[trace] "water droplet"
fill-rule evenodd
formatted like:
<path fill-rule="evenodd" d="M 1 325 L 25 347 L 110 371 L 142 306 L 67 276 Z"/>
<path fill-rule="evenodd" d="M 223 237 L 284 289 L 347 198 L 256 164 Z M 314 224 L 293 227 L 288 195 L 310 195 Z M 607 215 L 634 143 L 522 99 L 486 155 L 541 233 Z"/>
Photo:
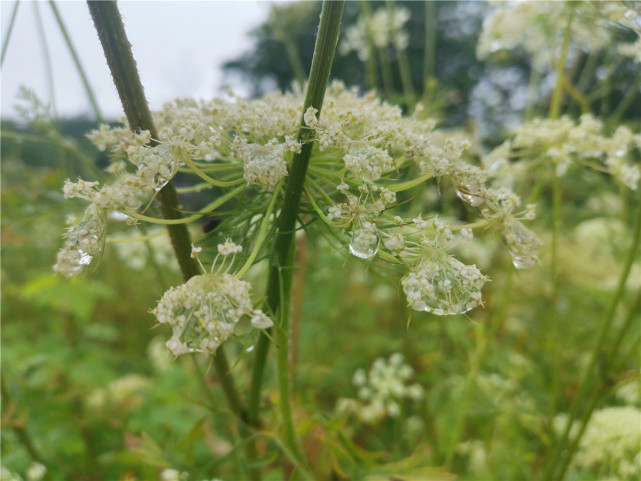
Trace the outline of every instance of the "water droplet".
<path fill-rule="evenodd" d="M 349 246 L 351 254 L 359 258 L 367 260 L 372 259 L 378 252 L 380 242 L 380 238 L 375 224 L 368 222 L 360 222 L 353 230 L 352 237 Z"/>
<path fill-rule="evenodd" d="M 529 269 L 535 267 L 538 263 L 538 250 L 540 242 L 534 233 L 528 229 L 519 221 L 515 220 L 507 223 L 503 228 L 503 234 L 510 254 L 512 258 L 513 264 L 517 269 Z"/>
<path fill-rule="evenodd" d="M 111 211 L 108 215 L 109 220 L 118 221 L 127 221 L 131 219 L 131 217 L 123 212 L 119 211 Z"/>
<path fill-rule="evenodd" d="M 80 255 L 79 259 L 78 260 L 78 264 L 82 266 L 89 266 L 93 258 L 93 256 L 79 249 L 78 251 Z"/>
<path fill-rule="evenodd" d="M 160 167 L 158 171 L 154 176 L 154 185 L 153 187 L 156 192 L 160 191 L 172 178 L 176 171 L 176 164 L 174 161 L 170 161 Z"/>
<path fill-rule="evenodd" d="M 524 254 L 517 250 L 510 249 L 510 254 L 512 258 L 513 265 L 518 269 L 530 269 L 535 267 L 538 263 L 538 259 L 530 255 Z"/>
<path fill-rule="evenodd" d="M 460 188 L 456 188 L 456 193 L 459 198 L 465 202 L 475 207 L 480 206 L 485 200 L 483 196 L 476 194 L 471 193 L 461 186 Z"/>

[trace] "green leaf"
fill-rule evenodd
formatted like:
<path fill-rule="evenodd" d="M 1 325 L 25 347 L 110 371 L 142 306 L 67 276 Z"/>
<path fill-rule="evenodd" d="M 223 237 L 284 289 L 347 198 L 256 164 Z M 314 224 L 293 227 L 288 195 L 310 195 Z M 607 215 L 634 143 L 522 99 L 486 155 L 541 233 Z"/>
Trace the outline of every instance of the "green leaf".
<path fill-rule="evenodd" d="M 72 313 L 78 320 L 85 321 L 89 319 L 98 300 L 103 299 L 111 299 L 115 297 L 115 291 L 107 285 L 94 280 L 90 281 L 85 279 L 65 279 L 50 275 L 35 278 L 22 287 L 20 297 L 26 301 L 31 302 L 43 308 L 49 308 L 64 313 Z"/>

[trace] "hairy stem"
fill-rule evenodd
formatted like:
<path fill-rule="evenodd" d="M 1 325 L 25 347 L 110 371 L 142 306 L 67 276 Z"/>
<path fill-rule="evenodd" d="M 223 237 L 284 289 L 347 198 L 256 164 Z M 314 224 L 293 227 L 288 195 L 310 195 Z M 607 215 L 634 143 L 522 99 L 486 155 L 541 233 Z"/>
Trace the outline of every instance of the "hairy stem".
<path fill-rule="evenodd" d="M 135 132 L 146 130 L 151 133 L 152 145 L 157 145 L 158 137 L 147 102 L 121 16 L 114 0 L 101 2 L 87 1 L 91 14 L 131 130 Z M 189 232 L 184 224 L 172 224 L 167 227 L 172 244 L 184 281 L 200 273 L 196 262 L 191 257 L 191 240 Z M 233 412 L 242 419 L 247 419 L 246 411 L 229 371 L 229 365 L 223 350 L 219 348 L 214 359 L 214 365 L 227 400 Z M 157 199 L 162 216 L 166 219 L 178 220 L 183 217 L 178 208 L 178 197 L 173 183 L 169 182 L 159 193 Z"/>
<path fill-rule="evenodd" d="M 293 260 L 295 227 L 308 166 L 313 147 L 313 134 L 302 119 L 297 139 L 303 144 L 300 153 L 294 155 L 293 161 L 286 188 L 284 204 L 277 221 L 277 236 L 270 266 L 267 291 L 267 303 L 270 311 L 281 319 L 276 339 L 279 345 L 278 363 L 283 421 L 285 426 L 287 447 L 302 461 L 292 417 L 289 369 L 289 346 L 287 337 L 289 326 L 289 304 L 293 274 Z M 319 30 L 313 57 L 308 87 L 304 103 L 303 113 L 310 107 L 317 109 L 320 114 L 331 67 L 338 39 L 342 14 L 345 1 L 324 1 L 322 9 Z M 267 336 L 261 335 L 257 344 L 249 403 L 249 420 L 251 424 L 258 425 L 262 379 L 270 341 Z"/>

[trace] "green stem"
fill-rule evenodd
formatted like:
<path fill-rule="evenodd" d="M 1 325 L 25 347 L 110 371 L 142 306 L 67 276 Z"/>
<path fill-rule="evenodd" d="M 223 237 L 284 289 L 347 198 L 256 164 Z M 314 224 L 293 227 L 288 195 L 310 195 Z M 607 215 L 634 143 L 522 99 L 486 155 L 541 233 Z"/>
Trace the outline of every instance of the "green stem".
<path fill-rule="evenodd" d="M 559 385 L 558 379 L 559 366 L 558 337 L 557 299 L 558 297 L 558 250 L 560 233 L 562 197 L 562 191 L 559 177 L 556 171 L 556 166 L 553 162 L 550 166 L 552 173 L 553 207 L 551 258 L 550 279 L 551 291 L 549 307 L 551 311 L 549 317 L 551 324 L 548 335 L 550 344 L 550 352 L 553 364 L 552 371 L 552 384 L 550 405 L 551 413 L 555 412 L 557 398 Z"/>
<path fill-rule="evenodd" d="M 369 8 L 364 0 L 359 0 L 359 6 L 362 14 L 365 21 L 367 37 L 367 42 L 368 56 L 366 60 L 366 81 L 369 89 L 374 89 L 378 87 L 376 67 L 376 49 L 371 37 L 371 18 Z"/>
<path fill-rule="evenodd" d="M 623 326 L 622 326 L 616 339 L 612 344 L 612 346 L 608 354 L 608 358 L 611 360 L 610 364 L 612 364 L 616 355 L 620 352 L 624 340 L 641 314 L 641 289 L 638 290 L 637 296 L 630 309 Z"/>
<path fill-rule="evenodd" d="M 560 115 L 560 109 L 562 101 L 564 69 L 571 38 L 571 28 L 574 15 L 574 10 L 573 8 L 567 24 L 563 41 L 561 54 L 557 64 L 556 73 L 557 77 L 555 87 L 553 94 L 549 116 L 550 119 L 557 119 Z"/>
<path fill-rule="evenodd" d="M 131 130 L 135 132 L 146 130 L 150 132 L 152 139 L 158 138 L 131 49 L 118 8 L 115 1 L 88 2 L 88 6 L 91 14 Z M 184 224 L 174 224 L 167 226 L 173 248 L 185 281 L 200 273 L 198 265 L 191 257 L 191 240 L 189 232 Z M 233 380 L 229 374 L 229 365 L 223 350 L 219 348 L 214 358 L 214 365 L 224 393 L 232 411 L 242 419 L 247 419 L 247 414 Z M 179 210 L 178 196 L 171 180 L 159 193 L 157 198 L 162 216 L 166 219 L 178 220 L 182 218 L 182 214 Z M 157 145 L 155 139 L 151 145 Z"/>
<path fill-rule="evenodd" d="M 43 54 L 46 75 L 47 85 L 49 92 L 49 99 L 53 116 L 57 121 L 58 117 L 55 99 L 55 93 L 53 76 L 53 72 L 50 55 L 39 8 L 38 2 L 34 2 L 33 5 L 35 18 L 36 20 L 38 35 L 40 41 Z"/>
<path fill-rule="evenodd" d="M 15 0 L 10 20 L 7 30 L 6 34 L 3 40 L 3 44 L 0 59 L 0 65 L 2 65 L 4 61 L 6 55 L 7 49 L 9 42 L 13 29 L 19 5 L 19 0 Z"/>
<path fill-rule="evenodd" d="M 539 91 L 539 87 L 541 76 L 540 72 L 536 68 L 531 68 L 528 89 L 528 95 L 524 119 L 525 121 L 529 121 L 533 118 L 536 105 L 537 97 Z"/>
<path fill-rule="evenodd" d="M 593 379 L 599 379 L 598 374 L 595 369 L 606 342 L 607 336 L 614 319 L 617 307 L 624 294 L 627 280 L 641 243 L 641 202 L 637 208 L 637 212 L 632 243 L 613 298 L 606 315 L 590 357 L 588 365 L 584 371 L 574 399 L 572 403 L 566 425 L 563 433 L 552 451 L 552 459 L 547 465 L 542 479 L 549 481 L 562 478 L 562 474 L 555 477 L 555 469 L 562 460 L 561 471 L 566 469 L 573 452 L 566 449 L 569 439 L 569 434 L 573 423 L 578 415 L 580 404 L 584 401 L 587 390 Z M 591 412 L 593 407 L 591 402 L 586 412 Z M 578 442 L 578 435 L 573 444 L 575 447 Z M 618 336 L 625 336 L 625 331 Z M 610 351 L 613 355 L 615 351 Z M 610 359 L 611 364 L 614 359 Z M 627 322 L 624 327 L 628 326 Z"/>
<path fill-rule="evenodd" d="M 383 83 L 383 86 L 385 93 L 389 94 L 393 92 L 393 85 L 392 72 L 390 66 L 390 61 L 388 52 L 386 47 L 382 48 L 376 46 L 373 41 L 372 31 L 371 12 L 367 0 L 359 0 L 359 6 L 367 27 L 367 35 L 369 47 L 368 48 L 371 54 L 375 50 L 377 51 L 380 60 Z"/>
<path fill-rule="evenodd" d="M 92 89 L 89 83 L 88 79 L 77 54 L 67 30 L 56 6 L 54 0 L 49 0 L 50 5 L 59 27 L 62 33 L 77 70 L 79 74 L 91 105 L 97 122 L 100 123 L 104 122 L 98 105 Z"/>
<path fill-rule="evenodd" d="M 619 121 L 622 116 L 632 104 L 638 94 L 639 88 L 641 85 L 641 74 L 638 74 L 632 86 L 631 85 L 621 101 L 619 103 L 614 111 L 610 117 L 609 116 L 608 123 L 611 125 L 618 125 Z"/>
<path fill-rule="evenodd" d="M 437 17 L 436 2 L 429 1 L 424 3 L 425 9 L 425 41 L 424 54 L 423 77 L 423 85 L 425 89 L 435 73 L 436 43 Z M 424 93 L 427 93 L 427 89 Z"/>
<path fill-rule="evenodd" d="M 559 358 L 557 338 L 558 328 L 557 304 L 558 288 L 558 249 L 560 232 L 562 191 L 559 177 L 554 163 L 549 163 L 552 176 L 553 206 L 550 276 L 551 292 L 549 307 L 550 311 L 549 320 L 551 327 L 548 332 L 551 346 L 551 356 L 553 364 L 552 373 L 552 385 L 550 407 L 552 414 L 555 410 L 558 388 L 558 368 Z M 564 79 L 565 74 L 564 70 L 570 43 L 574 13 L 573 7 L 567 23 L 561 51 L 556 70 L 557 77 L 549 115 L 550 119 L 557 119 L 560 114 L 562 99 Z"/>
<path fill-rule="evenodd" d="M 281 23 L 280 19 L 281 15 L 277 7 L 272 7 L 271 23 L 276 38 L 282 43 L 285 48 L 287 56 L 295 78 L 302 90 L 306 77 L 305 76 L 305 71 L 298 51 L 297 44 L 290 36 L 288 31 Z"/>
<path fill-rule="evenodd" d="M 414 99 L 414 87 L 413 89 L 411 70 L 408 58 L 404 49 L 399 44 L 397 35 L 392 34 L 392 39 L 396 52 L 403 91 L 406 98 L 404 100 L 405 105 L 410 106 Z M 387 0 L 386 4 L 388 11 L 388 15 L 391 23 L 394 7 L 394 0 Z"/>
<path fill-rule="evenodd" d="M 506 306 L 512 283 L 512 270 L 508 270 L 506 277 L 499 296 L 499 300 L 492 313 L 488 321 L 477 326 L 477 339 L 476 350 L 470 360 L 470 370 L 466 382 L 462 402 L 458 411 L 451 438 L 446 453 L 444 464 L 446 468 L 450 468 L 461 436 L 465 425 L 466 413 L 472 400 L 471 396 L 473 387 L 477 378 L 478 374 L 483 367 L 487 352 L 491 349 L 499 322 L 503 317 L 504 310 Z"/>
<path fill-rule="evenodd" d="M 242 278 L 247 271 L 253 264 L 258 254 L 268 232 L 268 228 L 271 224 L 270 219 L 281 190 L 283 183 L 282 179 L 280 180 L 275 189 L 269 204 L 261 222 L 256 242 L 248 258 L 242 267 L 236 274 L 237 278 Z"/>
<path fill-rule="evenodd" d="M 287 336 L 289 315 L 289 302 L 293 272 L 292 259 L 294 248 L 295 226 L 305 179 L 313 145 L 313 134 L 302 119 L 297 139 L 303 144 L 300 153 L 294 155 L 291 169 L 286 188 L 284 204 L 277 221 L 277 235 L 269 273 L 267 292 L 267 303 L 273 315 L 280 312 L 281 323 L 278 330 L 279 351 L 278 355 L 279 377 L 281 392 L 281 406 L 287 441 L 287 447 L 302 461 L 292 417 L 288 357 L 289 349 Z M 318 35 L 313 57 L 308 87 L 304 103 L 303 114 L 310 107 L 317 109 L 320 114 L 339 33 L 344 1 L 325 1 L 322 8 Z M 259 416 L 261 385 L 270 341 L 267 336 L 261 335 L 257 344 L 249 402 L 249 422 L 254 425 L 259 425 Z"/>

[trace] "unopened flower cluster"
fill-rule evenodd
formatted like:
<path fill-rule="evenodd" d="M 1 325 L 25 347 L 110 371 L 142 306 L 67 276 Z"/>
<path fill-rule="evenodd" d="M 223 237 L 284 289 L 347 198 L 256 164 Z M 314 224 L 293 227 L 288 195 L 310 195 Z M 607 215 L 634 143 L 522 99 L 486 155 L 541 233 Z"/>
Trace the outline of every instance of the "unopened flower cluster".
<path fill-rule="evenodd" d="M 405 50 L 409 43 L 409 35 L 403 28 L 410 17 L 410 13 L 408 9 L 400 7 L 382 8 L 376 10 L 368 19 L 363 15 L 359 16 L 357 22 L 346 29 L 343 40 L 339 46 L 339 51 L 342 55 L 346 55 L 355 50 L 360 60 L 364 62 L 368 59 L 370 46 L 380 49 L 387 48 L 392 45 L 401 50 Z"/>
<path fill-rule="evenodd" d="M 367 374 L 363 369 L 357 370 L 353 377 L 353 386 L 358 389 L 358 399 L 340 399 L 337 404 L 337 410 L 344 412 L 352 413 L 362 422 L 368 424 L 374 424 L 387 417 L 398 417 L 401 413 L 402 404 L 407 400 L 414 401 L 420 400 L 424 394 L 423 388 L 418 384 L 408 384 L 415 373 L 410 365 L 406 363 L 400 352 L 390 355 L 389 361 L 383 358 L 376 359 Z"/>

